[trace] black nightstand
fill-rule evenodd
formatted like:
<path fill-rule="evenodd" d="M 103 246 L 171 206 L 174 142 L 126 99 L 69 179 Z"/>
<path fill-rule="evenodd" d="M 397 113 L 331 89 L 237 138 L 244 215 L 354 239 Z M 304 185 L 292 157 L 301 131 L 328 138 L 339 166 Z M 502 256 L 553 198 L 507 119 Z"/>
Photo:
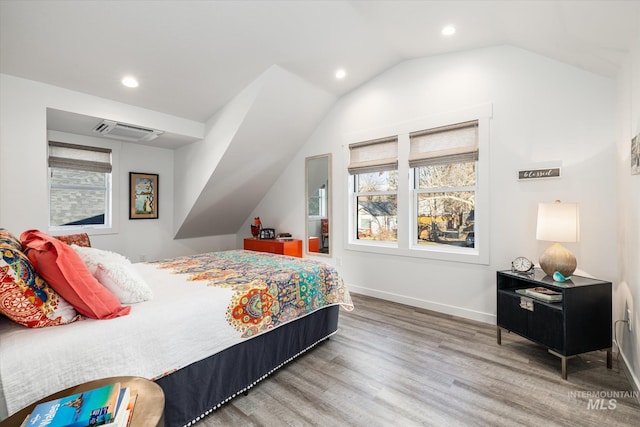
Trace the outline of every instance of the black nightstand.
<path fill-rule="evenodd" d="M 607 368 L 611 369 L 612 325 L 612 286 L 610 282 L 575 276 L 565 283 L 556 282 L 539 269 L 535 269 L 532 274 L 517 273 L 510 271 L 497 271 L 497 343 L 501 345 L 501 328 L 510 331 L 548 348 L 549 352 L 561 358 L 562 362 L 562 378 L 567 380 L 567 360 L 579 354 L 599 350 L 607 350 Z M 516 290 L 541 286 L 562 293 L 562 302 L 546 302 L 517 293 Z"/>

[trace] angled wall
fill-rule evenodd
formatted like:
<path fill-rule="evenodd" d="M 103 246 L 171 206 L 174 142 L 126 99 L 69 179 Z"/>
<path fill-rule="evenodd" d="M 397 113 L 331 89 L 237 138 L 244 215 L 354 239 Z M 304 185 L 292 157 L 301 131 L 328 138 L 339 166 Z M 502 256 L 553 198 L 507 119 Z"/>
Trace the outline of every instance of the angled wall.
<path fill-rule="evenodd" d="M 240 226 L 280 175 L 301 145 L 313 131 L 318 122 L 336 98 L 278 66 L 272 66 L 228 104 L 225 108 L 208 121 L 206 135 L 203 141 L 179 149 L 176 153 L 175 171 L 176 179 L 175 197 L 176 203 L 175 237 L 179 238 L 236 233 Z"/>

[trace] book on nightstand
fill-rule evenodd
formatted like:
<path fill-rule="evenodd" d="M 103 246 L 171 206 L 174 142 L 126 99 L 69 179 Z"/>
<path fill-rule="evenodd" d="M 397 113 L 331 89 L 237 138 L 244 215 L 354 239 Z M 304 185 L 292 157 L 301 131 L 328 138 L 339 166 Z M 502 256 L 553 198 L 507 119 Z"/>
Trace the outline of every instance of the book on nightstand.
<path fill-rule="evenodd" d="M 562 301 L 562 293 L 557 291 L 552 290 L 544 287 L 536 287 L 534 288 L 519 289 L 515 292 L 534 298 L 549 302 L 557 302 Z"/>
<path fill-rule="evenodd" d="M 130 425 L 133 417 L 133 413 L 136 401 L 137 401 L 138 394 L 134 392 L 131 396 L 130 400 L 125 412 L 126 416 L 126 423 L 121 427 L 126 427 Z"/>
<path fill-rule="evenodd" d="M 125 413 L 130 402 L 130 389 L 121 387 L 120 383 L 113 383 L 105 386 L 46 402 L 37 405 L 25 421 L 24 426 L 29 427 L 87 427 L 108 424 L 115 427 L 121 425 L 126 426 L 127 419 Z"/>
<path fill-rule="evenodd" d="M 121 388 L 120 391 L 113 420 L 109 425 L 115 427 L 125 427 L 128 423 L 128 418 L 127 409 L 130 402 L 131 396 L 129 388 Z"/>

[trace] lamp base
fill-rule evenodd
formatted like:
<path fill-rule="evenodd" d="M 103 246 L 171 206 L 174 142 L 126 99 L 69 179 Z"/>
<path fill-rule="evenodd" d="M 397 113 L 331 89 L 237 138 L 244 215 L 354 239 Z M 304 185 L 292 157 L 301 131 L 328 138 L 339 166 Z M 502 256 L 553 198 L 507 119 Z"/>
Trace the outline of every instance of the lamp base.
<path fill-rule="evenodd" d="M 575 256 L 567 249 L 559 243 L 554 243 L 553 245 L 549 246 L 539 258 L 539 262 L 542 269 L 547 275 L 552 276 L 554 272 L 558 271 L 565 277 L 571 276 L 577 267 L 577 262 Z"/>

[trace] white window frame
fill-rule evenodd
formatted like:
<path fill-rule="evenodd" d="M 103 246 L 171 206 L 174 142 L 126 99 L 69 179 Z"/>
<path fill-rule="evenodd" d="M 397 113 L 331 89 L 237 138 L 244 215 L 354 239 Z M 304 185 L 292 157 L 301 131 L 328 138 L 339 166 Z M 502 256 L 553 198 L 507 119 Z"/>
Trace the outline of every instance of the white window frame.
<path fill-rule="evenodd" d="M 346 250 L 410 257 L 488 265 L 490 257 L 489 248 L 490 196 L 489 192 L 490 178 L 489 170 L 490 152 L 489 129 L 492 112 L 492 104 L 484 104 L 466 109 L 436 116 L 422 118 L 369 131 L 350 134 L 344 137 L 345 156 L 348 164 L 349 153 L 348 145 L 356 142 L 374 139 L 390 135 L 398 135 L 398 191 L 397 195 L 398 237 L 397 242 L 381 242 L 357 239 L 356 208 L 354 193 L 354 176 L 347 174 L 348 193 L 345 214 L 345 222 L 347 226 L 344 245 Z M 478 121 L 478 140 L 479 158 L 476 165 L 476 187 L 475 222 L 474 226 L 475 242 L 474 249 L 449 245 L 418 245 L 416 232 L 417 228 L 417 210 L 413 171 L 409 166 L 409 134 L 415 131 L 440 127 L 470 121 Z"/>
<path fill-rule="evenodd" d="M 358 214 L 357 209 L 359 196 L 379 196 L 392 195 L 396 196 L 396 203 L 398 203 L 398 190 L 392 190 L 369 192 L 359 192 L 357 189 L 357 184 L 356 175 L 349 175 L 349 183 L 352 195 L 351 205 L 353 206 L 353 213 L 354 217 L 353 220 L 355 227 L 355 232 L 354 239 L 358 242 L 364 242 L 364 244 L 385 247 L 397 247 L 397 241 L 372 240 L 364 239 L 357 239 L 358 227 Z"/>
<path fill-rule="evenodd" d="M 53 235 L 66 234 L 71 234 L 85 232 L 91 235 L 99 235 L 116 234 L 119 230 L 119 215 L 118 215 L 120 203 L 119 178 L 119 155 L 121 146 L 120 142 L 114 141 L 104 142 L 98 138 L 89 137 L 61 132 L 53 131 L 48 131 L 47 147 L 49 141 L 57 141 L 90 147 L 106 148 L 111 149 L 111 156 L 112 170 L 108 179 L 108 190 L 109 194 L 107 204 L 107 209 L 110 219 L 110 224 L 108 224 L 107 216 L 105 216 L 105 224 L 93 224 L 61 226 L 48 226 L 48 232 Z M 49 166 L 47 164 L 47 222 L 50 218 L 50 205 L 51 175 Z"/>
<path fill-rule="evenodd" d="M 415 168 L 411 168 L 411 177 L 413 181 L 412 192 L 412 202 L 411 207 L 412 217 L 411 225 L 412 235 L 411 248 L 417 250 L 436 250 L 452 248 L 458 248 L 454 250 L 457 252 L 466 253 L 475 249 L 475 243 L 473 248 L 462 248 L 451 245 L 442 244 L 433 246 L 426 246 L 418 242 L 418 226 L 417 222 L 418 214 L 418 194 L 440 193 L 461 192 L 470 191 L 474 192 L 476 201 L 477 201 L 478 191 L 478 173 L 477 162 L 476 165 L 475 176 L 476 174 L 476 186 L 450 187 L 440 187 L 424 189 L 417 188 L 416 183 Z"/>
<path fill-rule="evenodd" d="M 328 218 L 327 214 L 328 214 L 327 192 L 327 188 L 318 188 L 318 196 L 310 196 L 310 199 L 318 199 L 319 215 L 309 215 L 309 219 L 321 219 Z"/>

